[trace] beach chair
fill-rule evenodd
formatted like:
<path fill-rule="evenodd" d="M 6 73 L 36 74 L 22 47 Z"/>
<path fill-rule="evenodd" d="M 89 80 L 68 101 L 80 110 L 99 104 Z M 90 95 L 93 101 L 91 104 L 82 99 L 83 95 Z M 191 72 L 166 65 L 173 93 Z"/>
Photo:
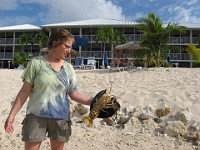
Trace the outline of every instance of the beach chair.
<path fill-rule="evenodd" d="M 73 67 L 74 69 L 78 69 L 76 68 L 81 69 L 85 69 L 85 66 L 83 62 L 83 57 L 76 57 L 75 61 L 75 65 Z"/>
<path fill-rule="evenodd" d="M 86 68 L 96 69 L 96 62 L 95 57 L 88 57 L 87 60 L 87 65 L 85 65 L 85 69 Z"/>

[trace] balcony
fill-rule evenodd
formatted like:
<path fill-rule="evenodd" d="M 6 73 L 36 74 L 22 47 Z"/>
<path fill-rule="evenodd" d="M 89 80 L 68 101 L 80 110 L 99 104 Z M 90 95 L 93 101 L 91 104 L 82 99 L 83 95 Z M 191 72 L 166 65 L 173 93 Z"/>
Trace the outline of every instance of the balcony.
<path fill-rule="evenodd" d="M 171 61 L 190 61 L 190 55 L 187 53 L 172 53 L 170 54 L 171 58 Z"/>
<path fill-rule="evenodd" d="M 168 43 L 171 44 L 183 44 L 190 43 L 190 37 L 171 37 L 168 39 Z"/>
<path fill-rule="evenodd" d="M 13 57 L 13 53 L 11 52 L 7 52 L 5 53 L 0 53 L 0 59 L 12 59 Z M 32 53 L 34 57 L 37 56 L 39 56 L 39 52 L 34 52 Z M 27 54 L 28 56 L 28 53 Z"/>
<path fill-rule="evenodd" d="M 82 51 L 81 54 L 81 56 L 86 58 L 87 57 L 94 57 L 98 59 L 102 59 L 103 55 L 103 52 L 99 51 Z M 113 57 L 111 55 L 111 51 L 107 52 L 109 51 L 106 51 L 107 57 L 109 58 Z"/>
<path fill-rule="evenodd" d="M 8 52 L 6 53 L 0 53 L 0 59 L 12 59 L 13 55 L 13 53 L 12 52 Z"/>
<path fill-rule="evenodd" d="M 7 39 L 4 38 L 0 38 L 0 44 L 13 44 L 13 38 L 5 38 Z"/>

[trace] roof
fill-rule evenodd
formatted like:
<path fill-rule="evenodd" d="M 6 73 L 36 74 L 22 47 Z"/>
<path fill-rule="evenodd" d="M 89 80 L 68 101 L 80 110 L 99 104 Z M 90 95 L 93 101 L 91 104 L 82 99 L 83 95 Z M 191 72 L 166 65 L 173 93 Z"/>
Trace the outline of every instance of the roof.
<path fill-rule="evenodd" d="M 188 29 L 200 29 L 200 24 L 198 23 L 176 23 L 177 25 L 186 27 Z M 167 22 L 167 24 L 163 24 L 165 28 L 168 24 Z"/>
<path fill-rule="evenodd" d="M 38 26 L 33 25 L 29 24 L 24 24 L 22 25 L 10 26 L 4 27 L 0 27 L 0 31 L 22 31 L 37 30 L 41 30 L 43 29 Z"/>
<path fill-rule="evenodd" d="M 116 25 L 121 26 L 125 26 L 123 25 L 127 26 L 129 25 L 131 26 L 137 24 L 134 22 L 121 20 L 113 19 L 103 18 L 99 18 L 101 19 L 96 19 L 84 20 L 80 21 L 66 22 L 61 23 L 49 24 L 43 25 L 40 27 L 62 27 L 71 26 L 69 27 L 75 26 L 73 27 L 80 26 L 107 26 L 105 25 L 110 26 Z"/>
<path fill-rule="evenodd" d="M 200 23 L 178 23 L 178 25 L 183 26 L 185 26 L 187 28 L 200 28 Z"/>
<path fill-rule="evenodd" d="M 142 48 L 140 45 L 140 42 L 134 41 L 130 42 L 124 44 L 118 45 L 113 49 L 117 51 L 124 50 L 134 50 Z"/>

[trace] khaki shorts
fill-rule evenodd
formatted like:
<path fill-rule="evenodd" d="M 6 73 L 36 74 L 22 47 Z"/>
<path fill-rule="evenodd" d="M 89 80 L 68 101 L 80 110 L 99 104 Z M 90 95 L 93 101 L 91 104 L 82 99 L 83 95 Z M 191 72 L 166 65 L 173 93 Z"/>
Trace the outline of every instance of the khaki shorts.
<path fill-rule="evenodd" d="M 67 142 L 68 141 L 70 136 L 71 136 L 71 121 L 69 121 L 61 119 L 57 119 L 41 118 L 36 116 L 32 114 L 28 114 L 24 119 L 22 123 L 23 124 L 22 129 L 22 141 L 29 142 L 35 142 L 42 141 L 46 139 L 46 133 L 48 137 L 55 140 L 63 142 Z"/>

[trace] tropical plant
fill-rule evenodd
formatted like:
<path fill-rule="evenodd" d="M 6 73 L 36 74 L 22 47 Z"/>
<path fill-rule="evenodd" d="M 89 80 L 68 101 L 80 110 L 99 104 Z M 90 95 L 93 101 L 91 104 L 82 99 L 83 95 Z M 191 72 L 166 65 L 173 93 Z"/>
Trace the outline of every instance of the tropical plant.
<path fill-rule="evenodd" d="M 200 62 L 200 48 L 197 48 L 194 44 L 190 43 L 186 46 L 188 46 L 186 49 L 186 51 L 190 54 L 191 58 L 192 59 L 197 60 L 195 61 Z"/>
<path fill-rule="evenodd" d="M 34 36 L 29 35 L 31 34 L 27 34 L 23 33 L 23 34 L 19 36 L 19 45 L 21 46 L 21 50 L 15 53 L 14 57 L 13 58 L 13 62 L 14 64 L 23 65 L 25 68 L 27 64 L 27 60 L 32 58 L 33 56 L 33 54 L 31 52 L 27 53 L 25 51 L 25 47 L 29 46 L 27 45 L 29 44 L 33 45 L 34 43 L 38 43 L 40 48 L 46 47 L 47 45 L 48 40 L 48 36 L 46 36 L 44 32 L 41 32 L 37 34 Z"/>
<path fill-rule="evenodd" d="M 43 32 L 39 33 L 34 36 L 34 42 L 38 43 L 40 48 L 40 49 L 46 47 L 47 47 L 48 40 L 48 36 Z"/>
<path fill-rule="evenodd" d="M 108 43 L 113 44 L 114 42 L 117 46 L 120 43 L 124 43 L 126 42 L 126 38 L 121 32 L 117 30 L 113 30 L 113 28 L 111 27 L 99 27 L 95 35 L 95 39 L 97 44 L 100 40 L 103 44 L 103 54 L 104 54 L 105 54 L 105 44 Z M 103 68 L 104 66 L 104 55 L 103 56 L 102 62 Z"/>
<path fill-rule="evenodd" d="M 147 65 L 152 66 L 157 66 L 155 67 L 163 66 L 166 62 L 166 58 L 168 54 L 169 50 L 169 46 L 167 45 L 169 36 L 170 36 L 170 33 L 177 30 L 178 31 L 183 32 L 185 31 L 185 27 L 181 26 L 176 25 L 178 24 L 172 23 L 168 23 L 165 28 L 160 18 L 154 15 L 154 13 L 148 13 L 148 16 L 146 17 L 141 18 L 137 21 L 141 24 L 137 26 L 137 27 L 142 34 L 143 34 L 141 44 L 142 47 L 146 47 L 146 52 L 144 57 L 146 58 Z"/>
<path fill-rule="evenodd" d="M 114 30 L 114 39 L 112 40 L 114 40 L 116 45 L 121 44 L 127 43 L 125 42 L 127 41 L 125 35 L 121 32 L 118 30 Z"/>
<path fill-rule="evenodd" d="M 99 27 L 95 35 L 95 39 L 97 44 L 100 40 L 103 44 L 103 53 L 104 55 L 105 53 L 105 44 L 108 42 L 112 43 L 114 38 L 113 30 L 112 27 Z M 104 67 L 104 56 L 103 54 L 102 62 L 102 66 Z"/>
<path fill-rule="evenodd" d="M 32 36 L 28 34 L 23 33 L 23 34 L 19 36 L 19 45 L 21 46 L 21 50 L 20 50 L 17 52 L 15 52 L 12 62 L 14 63 L 12 64 L 22 65 L 20 66 L 26 67 L 27 63 L 27 59 L 31 59 L 33 56 L 33 54 L 31 53 L 26 54 L 24 49 L 26 45 L 27 46 L 29 44 L 31 44 L 31 46 L 34 42 L 34 40 Z"/>
<path fill-rule="evenodd" d="M 19 44 L 22 48 L 24 51 L 24 47 L 28 45 L 29 44 L 33 44 L 34 40 L 33 42 L 33 37 L 29 34 L 27 34 L 23 33 L 23 34 L 19 36 Z"/>
<path fill-rule="evenodd" d="M 15 63 L 24 67 L 28 66 L 27 65 L 27 59 L 31 59 L 33 56 L 32 52 L 31 54 L 30 52 L 28 55 L 22 50 L 18 51 L 20 52 L 16 52 L 13 58 L 13 63 Z"/>
<path fill-rule="evenodd" d="M 196 38 L 196 39 L 198 43 L 199 48 L 200 46 L 200 36 L 199 34 Z"/>

